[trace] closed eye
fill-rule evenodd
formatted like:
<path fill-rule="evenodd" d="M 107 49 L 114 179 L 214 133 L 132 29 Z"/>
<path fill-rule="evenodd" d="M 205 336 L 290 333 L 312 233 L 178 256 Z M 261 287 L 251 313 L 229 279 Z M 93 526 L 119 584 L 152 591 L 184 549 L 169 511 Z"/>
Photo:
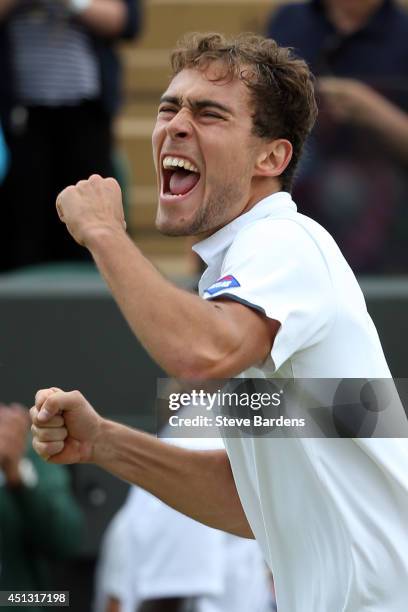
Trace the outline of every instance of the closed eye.
<path fill-rule="evenodd" d="M 224 118 L 220 115 L 216 113 L 210 112 L 204 112 L 203 111 L 202 116 L 207 117 L 221 119 L 223 119 Z"/>
<path fill-rule="evenodd" d="M 177 109 L 173 107 L 169 107 L 165 106 L 167 107 L 159 107 L 158 113 L 177 113 Z"/>

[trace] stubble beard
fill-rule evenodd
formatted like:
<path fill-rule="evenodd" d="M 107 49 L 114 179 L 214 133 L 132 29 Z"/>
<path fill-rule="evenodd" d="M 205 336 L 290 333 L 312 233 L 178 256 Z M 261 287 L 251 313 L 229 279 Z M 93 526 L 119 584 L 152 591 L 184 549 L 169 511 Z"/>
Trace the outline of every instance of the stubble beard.
<path fill-rule="evenodd" d="M 172 227 L 169 223 L 162 227 L 158 223 L 158 216 L 156 219 L 156 227 L 161 234 L 171 237 L 190 236 L 196 236 L 201 234 L 219 229 L 228 223 L 228 209 L 235 203 L 243 199 L 243 191 L 238 184 L 235 182 L 224 186 L 215 191 L 209 198 L 205 204 L 200 207 L 196 215 L 188 225 L 184 224 L 182 220 L 178 226 Z"/>

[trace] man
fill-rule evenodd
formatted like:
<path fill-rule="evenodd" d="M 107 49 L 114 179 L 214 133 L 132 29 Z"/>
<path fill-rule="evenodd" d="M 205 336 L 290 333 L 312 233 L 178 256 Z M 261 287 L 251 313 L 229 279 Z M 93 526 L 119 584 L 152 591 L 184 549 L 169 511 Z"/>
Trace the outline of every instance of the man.
<path fill-rule="evenodd" d="M 289 193 L 293 172 L 317 111 L 308 66 L 272 41 L 248 35 L 232 41 L 215 34 L 190 36 L 172 55 L 173 78 L 161 101 L 152 141 L 159 186 L 158 229 L 170 235 L 194 234 L 203 239 L 195 248 L 208 265 L 199 285 L 204 300 L 178 289 L 161 277 L 126 235 L 119 189 L 115 181 L 94 176 L 66 189 L 57 200 L 58 211 L 73 237 L 91 252 L 136 336 L 160 365 L 172 375 L 188 379 L 224 378 L 243 372 L 246 377 L 334 378 L 390 376 L 377 334 L 353 274 L 331 237 L 316 223 L 298 213 Z M 55 463 L 92 462 L 142 487 L 176 509 L 208 525 L 247 537 L 255 536 L 274 575 L 279 612 L 404 611 L 408 597 L 408 542 L 405 518 L 408 509 L 407 448 L 404 440 L 225 438 L 226 451 L 195 451 L 168 446 L 151 436 L 101 418 L 78 391 L 66 392 L 52 388 L 39 391 L 32 411 L 34 446 L 40 455 Z M 65 427 L 60 427 L 58 413 L 64 414 Z"/>
<path fill-rule="evenodd" d="M 302 203 L 303 212 L 322 224 L 334 237 L 355 274 L 406 274 L 408 270 L 408 216 L 406 204 L 408 192 L 407 170 L 408 148 L 408 13 L 394 0 L 314 0 L 300 3 L 286 3 L 273 13 L 266 29 L 269 36 L 281 45 L 293 47 L 308 63 L 316 77 L 319 96 L 319 118 L 294 189 L 294 198 Z"/>

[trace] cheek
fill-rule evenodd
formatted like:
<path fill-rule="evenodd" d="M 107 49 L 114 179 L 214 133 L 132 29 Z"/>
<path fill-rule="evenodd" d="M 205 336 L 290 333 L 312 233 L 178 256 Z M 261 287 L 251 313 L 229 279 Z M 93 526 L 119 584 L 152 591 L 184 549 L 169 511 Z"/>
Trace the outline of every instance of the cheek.
<path fill-rule="evenodd" d="M 246 161 L 245 146 L 242 141 L 237 140 L 232 143 L 226 143 L 225 141 L 209 156 L 212 169 L 215 174 L 221 176 L 234 176 L 238 178 L 247 165 Z"/>
<path fill-rule="evenodd" d="M 161 133 L 163 131 L 159 129 L 157 125 L 156 126 L 153 131 L 152 136 L 152 146 L 153 158 L 154 164 L 157 170 L 157 158 L 161 140 Z"/>

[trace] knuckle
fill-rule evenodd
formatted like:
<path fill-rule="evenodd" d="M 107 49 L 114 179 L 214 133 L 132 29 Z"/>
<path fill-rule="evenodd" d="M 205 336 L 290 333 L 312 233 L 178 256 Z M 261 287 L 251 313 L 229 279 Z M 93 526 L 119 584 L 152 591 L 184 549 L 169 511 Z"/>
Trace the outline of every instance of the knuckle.
<path fill-rule="evenodd" d="M 47 408 L 51 408 L 51 409 L 58 405 L 58 398 L 53 395 L 49 395 L 46 401 Z"/>
<path fill-rule="evenodd" d="M 74 390 L 71 392 L 71 396 L 74 402 L 81 402 L 84 400 L 84 396 L 82 394 L 79 390 Z"/>
<path fill-rule="evenodd" d="M 62 205 L 67 196 L 70 196 L 75 193 L 76 187 L 77 186 L 71 185 L 67 187 L 58 195 L 57 202 L 58 205 Z"/>
<path fill-rule="evenodd" d="M 43 425 L 43 423 L 38 421 L 38 416 L 36 416 L 33 420 L 33 424 L 37 427 L 37 430 L 40 426 L 40 429 Z M 38 415 L 38 413 L 36 414 Z"/>
<path fill-rule="evenodd" d="M 92 174 L 89 178 L 88 180 L 92 183 L 97 183 L 102 180 L 103 180 L 102 177 L 98 174 Z"/>
<path fill-rule="evenodd" d="M 45 446 L 47 451 L 49 455 L 54 455 L 62 451 L 64 447 L 64 442 L 62 441 L 55 441 L 51 442 L 48 442 Z"/>
<path fill-rule="evenodd" d="M 119 184 L 117 180 L 113 177 L 109 177 L 105 179 L 104 179 L 106 184 L 113 187 L 118 188 L 119 186 Z"/>
<path fill-rule="evenodd" d="M 37 391 L 35 395 L 35 402 L 39 401 L 41 399 L 44 392 L 44 389 L 41 389 Z"/>
<path fill-rule="evenodd" d="M 38 444 L 41 444 L 40 451 L 41 449 L 41 455 L 44 457 L 48 457 L 53 454 L 55 453 L 53 443 L 49 442 L 42 442 Z"/>

